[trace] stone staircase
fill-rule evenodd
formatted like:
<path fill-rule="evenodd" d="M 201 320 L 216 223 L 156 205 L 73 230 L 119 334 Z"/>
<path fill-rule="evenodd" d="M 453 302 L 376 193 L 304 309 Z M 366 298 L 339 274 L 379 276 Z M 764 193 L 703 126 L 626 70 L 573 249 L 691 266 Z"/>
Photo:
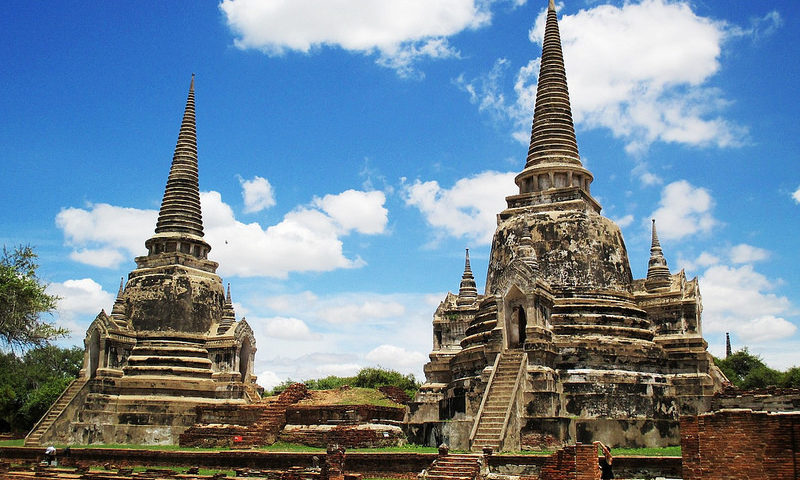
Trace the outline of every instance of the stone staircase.
<path fill-rule="evenodd" d="M 474 480 L 480 472 L 480 456 L 467 454 L 447 454 L 445 455 L 440 455 L 427 470 L 427 473 L 420 477 L 427 480 Z"/>
<path fill-rule="evenodd" d="M 500 449 L 503 439 L 501 435 L 506 422 L 506 413 L 513 400 L 518 373 L 523 360 L 524 352 L 520 350 L 509 350 L 502 353 L 490 383 L 487 387 L 482 407 L 476 420 L 477 428 L 471 442 L 471 450 L 480 451 L 485 447 L 490 447 L 496 451 Z"/>
<path fill-rule="evenodd" d="M 38 446 L 42 436 L 52 425 L 85 384 L 87 380 L 84 378 L 79 378 L 72 381 L 70 384 L 42 418 L 27 435 L 24 441 L 24 446 Z"/>
<path fill-rule="evenodd" d="M 290 386 L 280 394 L 276 400 L 267 404 L 256 422 L 248 428 L 242 439 L 241 445 L 246 446 L 265 445 L 274 443 L 277 439 L 277 436 L 286 424 L 286 411 L 289 406 L 299 401 L 307 395 L 306 385 L 297 383 Z"/>

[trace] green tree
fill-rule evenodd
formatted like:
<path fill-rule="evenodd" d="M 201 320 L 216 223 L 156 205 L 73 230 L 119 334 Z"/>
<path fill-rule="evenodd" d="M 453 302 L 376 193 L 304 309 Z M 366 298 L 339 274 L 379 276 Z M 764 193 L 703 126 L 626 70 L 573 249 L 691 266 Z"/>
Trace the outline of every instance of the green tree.
<path fill-rule="evenodd" d="M 0 353 L 0 431 L 28 431 L 56 400 L 73 379 L 77 377 L 83 362 L 83 351 L 80 347 L 64 348 L 49 345 L 29 350 L 21 358 L 12 352 Z"/>
<path fill-rule="evenodd" d="M 758 356 L 749 353 L 747 347 L 735 352 L 726 358 L 715 358 L 715 363 L 722 371 L 731 382 L 735 386 L 742 388 L 744 380 L 751 371 L 758 368 L 767 368 L 762 359 Z"/>
<path fill-rule="evenodd" d="M 793 367 L 783 373 L 779 386 L 789 388 L 800 388 L 800 367 Z"/>
<path fill-rule="evenodd" d="M 30 246 L 20 246 L 9 252 L 4 246 L 0 260 L 0 344 L 13 349 L 44 345 L 49 341 L 67 334 L 68 330 L 53 325 L 42 319 L 42 314 L 50 314 L 55 310 L 58 297 L 46 293 L 46 285 L 36 276 L 37 262 L 37 255 Z"/>

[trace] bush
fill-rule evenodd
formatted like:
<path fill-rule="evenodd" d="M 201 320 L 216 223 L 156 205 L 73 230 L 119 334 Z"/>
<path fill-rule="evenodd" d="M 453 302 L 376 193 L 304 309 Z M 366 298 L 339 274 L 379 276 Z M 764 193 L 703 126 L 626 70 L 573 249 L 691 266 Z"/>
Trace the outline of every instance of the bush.
<path fill-rule="evenodd" d="M 420 385 L 412 374 L 405 375 L 393 370 L 387 370 L 379 368 L 369 367 L 360 370 L 356 376 L 352 377 L 348 377 L 330 376 L 319 379 L 310 379 L 303 382 L 309 390 L 329 390 L 339 388 L 345 385 L 356 387 L 377 389 L 379 387 L 388 385 L 395 386 L 404 390 L 409 397 L 413 398 Z M 269 391 L 269 395 L 278 395 L 289 386 L 296 382 L 288 378 L 280 384 Z"/>

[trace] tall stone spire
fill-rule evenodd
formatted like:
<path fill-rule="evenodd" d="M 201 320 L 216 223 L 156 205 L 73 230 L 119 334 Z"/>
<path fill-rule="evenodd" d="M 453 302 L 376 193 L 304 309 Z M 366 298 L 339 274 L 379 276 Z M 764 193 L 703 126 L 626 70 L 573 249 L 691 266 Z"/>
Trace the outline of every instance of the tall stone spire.
<path fill-rule="evenodd" d="M 187 101 L 161 206 L 155 232 L 160 233 L 172 232 L 188 234 L 203 238 L 203 228 L 199 194 L 198 163 L 195 114 L 194 85 L 194 75 L 192 75 Z"/>
<path fill-rule="evenodd" d="M 235 311 L 233 305 L 231 294 L 230 283 L 227 283 L 227 292 L 223 310 L 222 318 L 219 326 L 217 330 L 218 335 L 224 334 L 235 322 Z"/>
<path fill-rule="evenodd" d="M 588 198 L 589 188 L 593 176 L 582 164 L 579 155 L 571 109 L 562 49 L 554 1 L 550 0 L 548 8 L 531 136 L 525 167 L 515 180 L 520 189 L 520 194 L 532 193 L 563 188 L 577 188 L 584 191 Z M 599 211 L 599 206 L 592 199 L 593 207 Z"/>
<path fill-rule="evenodd" d="M 652 219 L 652 237 L 647 276 L 645 282 L 645 287 L 648 291 L 660 288 L 669 287 L 671 283 L 671 278 L 668 266 L 662 251 L 658 237 L 655 224 L 655 219 Z"/>
<path fill-rule="evenodd" d="M 152 267 L 176 262 L 211 272 L 216 271 L 217 263 L 207 260 L 207 255 L 211 248 L 203 239 L 203 226 L 200 202 L 194 92 L 194 73 L 190 85 L 184 113 L 163 197 L 155 230 L 155 235 L 145 242 L 148 252 L 147 257 L 137 257 L 137 264 L 141 267 Z M 199 262 L 190 261 L 187 256 L 196 258 Z"/>
<path fill-rule="evenodd" d="M 469 250 L 467 247 L 466 252 L 465 267 L 460 285 L 458 297 L 457 301 L 457 305 L 470 305 L 477 299 L 478 294 L 473 274 L 471 270 L 469 255 Z"/>

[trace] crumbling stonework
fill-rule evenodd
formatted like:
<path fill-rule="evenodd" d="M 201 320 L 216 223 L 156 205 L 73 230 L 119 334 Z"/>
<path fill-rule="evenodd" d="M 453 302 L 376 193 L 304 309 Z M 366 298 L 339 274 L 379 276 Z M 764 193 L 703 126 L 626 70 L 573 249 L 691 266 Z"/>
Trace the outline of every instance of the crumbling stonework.
<path fill-rule="evenodd" d="M 211 246 L 204 241 L 199 197 L 194 102 L 194 82 L 193 78 L 154 235 L 144 243 L 149 253 L 135 259 L 138 268 L 129 273 L 127 283 L 122 282 L 110 315 L 102 310 L 86 331 L 84 365 L 80 377 L 27 437 L 26 444 L 57 443 L 93 444 L 100 443 L 177 444 L 179 434 L 195 423 L 195 407 L 207 405 L 245 405 L 260 395 L 252 369 L 256 346 L 253 332 L 245 320 L 236 321 L 229 285 L 227 295 L 221 279 L 216 273 L 217 263 L 207 259 Z"/>
<path fill-rule="evenodd" d="M 514 178 L 520 193 L 507 197 L 507 208 L 498 214 L 498 224 L 493 239 L 484 294 L 477 295 L 468 256 L 458 295 L 448 294 L 433 316 L 434 346 L 425 369 L 426 381 L 410 408 L 409 431 L 449 443 L 452 448 L 515 450 L 598 440 L 611 445 L 642 446 L 676 445 L 679 441 L 678 416 L 707 411 L 711 396 L 727 381 L 714 365 L 701 331 L 702 304 L 697 279 L 688 280 L 683 271 L 671 275 L 653 223 L 651 252 L 646 279 L 633 279 L 625 245 L 619 226 L 600 214 L 602 208 L 590 193 L 593 176 L 581 163 L 573 126 L 554 2 L 549 3 L 531 140 L 524 169 Z"/>

